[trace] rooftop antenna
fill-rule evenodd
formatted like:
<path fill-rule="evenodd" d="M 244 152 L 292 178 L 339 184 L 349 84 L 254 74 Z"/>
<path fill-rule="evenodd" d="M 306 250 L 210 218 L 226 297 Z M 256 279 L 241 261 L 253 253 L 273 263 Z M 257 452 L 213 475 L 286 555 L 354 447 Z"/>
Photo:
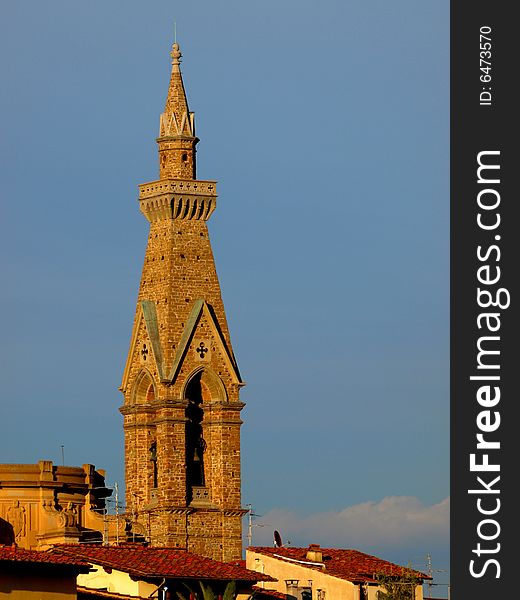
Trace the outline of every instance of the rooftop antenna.
<path fill-rule="evenodd" d="M 253 521 L 252 523 L 253 516 L 261 516 L 254 513 L 253 514 L 253 509 L 252 504 L 248 504 L 248 547 L 252 546 L 252 533 Z"/>
<path fill-rule="evenodd" d="M 257 514 L 253 512 L 252 504 L 247 504 L 248 510 L 248 536 L 247 534 L 248 542 L 248 547 L 252 546 L 252 527 L 263 527 L 267 525 L 263 523 L 253 523 L 253 517 L 261 517 L 262 515 Z"/>
<path fill-rule="evenodd" d="M 62 464 L 63 467 L 65 465 L 64 454 L 64 445 L 61 445 Z"/>
<path fill-rule="evenodd" d="M 115 505 L 116 527 L 116 544 L 119 545 L 119 503 L 118 484 L 116 481 L 114 485 L 115 495 Z"/>
<path fill-rule="evenodd" d="M 432 558 L 430 553 L 427 553 L 426 560 L 427 558 L 427 574 L 433 578 L 435 572 L 447 572 L 443 569 L 432 569 Z M 426 598 L 431 598 L 431 589 L 433 585 L 439 585 L 432 583 L 431 578 L 427 583 L 427 589 L 428 597 Z M 449 594 L 449 585 L 448 587 L 448 596 Z"/>

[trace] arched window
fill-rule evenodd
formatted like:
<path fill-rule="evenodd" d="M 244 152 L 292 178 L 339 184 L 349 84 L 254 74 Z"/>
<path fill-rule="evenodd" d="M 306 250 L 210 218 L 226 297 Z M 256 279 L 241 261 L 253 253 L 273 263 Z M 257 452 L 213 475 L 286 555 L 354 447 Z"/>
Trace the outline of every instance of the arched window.
<path fill-rule="evenodd" d="M 209 491 L 195 488 L 205 488 L 207 485 L 208 473 L 204 470 L 209 468 L 208 461 L 211 451 L 211 438 L 205 440 L 204 416 L 209 404 L 213 402 L 225 402 L 227 398 L 225 387 L 220 377 L 209 368 L 205 368 L 197 371 L 188 379 L 183 396 L 187 403 L 185 415 L 186 419 L 186 478 L 187 498 L 188 504 L 193 500 L 205 500 L 209 498 Z"/>
<path fill-rule="evenodd" d="M 205 486 L 204 467 L 204 453 L 206 449 L 206 442 L 203 435 L 203 428 L 202 424 L 204 416 L 203 401 L 210 399 L 209 391 L 203 382 L 203 371 L 199 371 L 190 381 L 186 388 L 185 397 L 188 402 L 186 409 L 186 439 L 187 483 L 189 499 L 191 501 L 191 488 L 194 486 Z"/>
<path fill-rule="evenodd" d="M 134 391 L 132 397 L 132 403 L 143 404 L 152 402 L 155 398 L 155 388 L 153 380 L 151 376 L 147 370 L 142 370 L 136 379 L 134 386 Z"/>

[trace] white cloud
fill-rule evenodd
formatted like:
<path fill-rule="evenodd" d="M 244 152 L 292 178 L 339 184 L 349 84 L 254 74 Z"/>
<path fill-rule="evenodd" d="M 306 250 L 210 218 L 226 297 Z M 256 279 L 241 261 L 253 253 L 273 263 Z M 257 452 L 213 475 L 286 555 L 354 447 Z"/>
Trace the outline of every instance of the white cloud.
<path fill-rule="evenodd" d="M 424 505 L 417 497 L 401 496 L 388 496 L 379 501 L 370 501 L 347 507 L 339 511 L 331 511 L 304 516 L 282 509 L 274 509 L 254 521 L 253 536 L 253 545 L 273 545 L 273 530 L 277 529 L 282 535 L 284 543 L 290 541 L 292 546 L 305 546 L 311 543 L 319 543 L 323 547 L 355 548 L 369 553 L 385 549 L 415 552 L 431 552 L 433 548 L 446 554 L 449 541 L 449 497 L 434 505 Z"/>

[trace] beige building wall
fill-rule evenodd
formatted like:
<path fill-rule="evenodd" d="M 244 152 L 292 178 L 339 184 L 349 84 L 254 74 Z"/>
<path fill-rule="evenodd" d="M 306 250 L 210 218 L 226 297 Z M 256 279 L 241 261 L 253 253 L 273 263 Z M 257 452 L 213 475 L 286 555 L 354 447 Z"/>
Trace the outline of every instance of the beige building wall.
<path fill-rule="evenodd" d="M 158 586 L 142 581 L 132 579 L 128 573 L 122 572 L 115 569 L 111 569 L 107 571 L 101 566 L 93 564 L 94 570 L 86 574 L 79 574 L 77 580 L 77 585 L 91 589 L 98 589 L 123 595 L 127 595 L 148 598 Z"/>

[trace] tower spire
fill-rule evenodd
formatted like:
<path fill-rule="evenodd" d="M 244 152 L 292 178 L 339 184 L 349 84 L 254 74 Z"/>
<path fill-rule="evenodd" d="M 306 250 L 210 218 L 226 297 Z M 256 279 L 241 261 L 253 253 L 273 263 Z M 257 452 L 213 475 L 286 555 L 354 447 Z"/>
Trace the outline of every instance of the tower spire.
<path fill-rule="evenodd" d="M 170 55 L 172 59 L 171 75 L 165 107 L 160 119 L 159 146 L 160 178 L 196 179 L 195 164 L 195 146 L 198 141 L 195 135 L 194 113 L 190 112 L 180 68 L 182 54 L 178 43 L 174 41 Z"/>

